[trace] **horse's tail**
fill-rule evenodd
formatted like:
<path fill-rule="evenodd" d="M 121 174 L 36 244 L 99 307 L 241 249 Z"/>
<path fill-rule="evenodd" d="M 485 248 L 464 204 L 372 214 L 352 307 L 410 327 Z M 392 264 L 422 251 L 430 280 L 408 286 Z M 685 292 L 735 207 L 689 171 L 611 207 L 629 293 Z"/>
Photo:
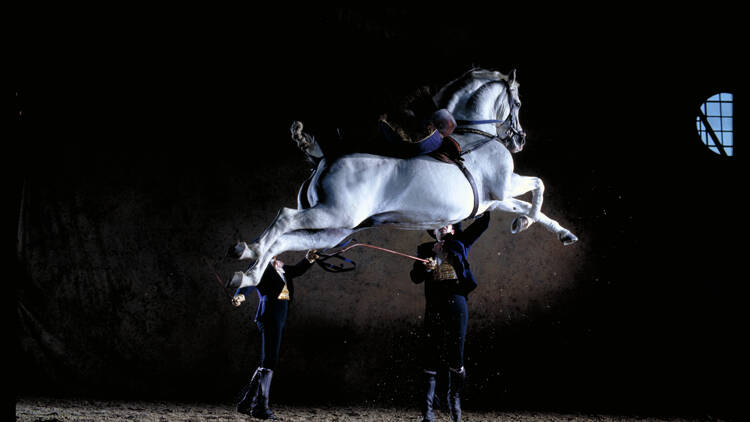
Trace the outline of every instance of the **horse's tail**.
<path fill-rule="evenodd" d="M 313 135 L 303 132 L 303 123 L 299 121 L 294 121 L 291 126 L 290 131 L 292 139 L 312 163 L 317 164 L 318 161 L 324 157 L 324 155 L 320 146 Z"/>

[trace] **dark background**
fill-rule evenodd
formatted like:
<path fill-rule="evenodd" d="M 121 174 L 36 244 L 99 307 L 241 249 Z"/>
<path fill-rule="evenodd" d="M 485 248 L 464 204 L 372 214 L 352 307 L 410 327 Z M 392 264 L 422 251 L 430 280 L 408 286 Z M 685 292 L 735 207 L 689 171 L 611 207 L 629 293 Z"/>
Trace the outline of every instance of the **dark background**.
<path fill-rule="evenodd" d="M 736 115 L 743 116 L 744 97 L 738 82 L 747 71 L 729 25 L 716 43 L 697 24 L 655 18 L 516 21 L 497 11 L 303 9 L 253 13 L 120 19 L 116 12 L 82 24 L 28 25 L 17 30 L 16 92 L 18 114 L 4 159 L 9 183 L 7 233 L 17 259 L 8 261 L 9 316 L 14 322 L 18 358 L 8 362 L 18 395 L 36 395 L 229 400 L 257 365 L 259 338 L 250 320 L 255 303 L 234 310 L 214 280 L 214 270 L 224 279 L 244 266 L 221 258 L 235 239 L 249 240 L 261 233 L 281 206 L 295 206 L 297 189 L 310 170 L 287 135 L 291 120 L 303 120 L 311 132 L 351 127 L 374 118 L 403 94 L 423 84 L 439 86 L 474 66 L 517 73 L 523 105 L 520 119 L 529 135 L 526 149 L 514 157 L 518 174 L 542 177 L 546 186 L 544 211 L 581 237 L 576 246 L 562 247 L 553 235 L 537 227 L 516 236 L 509 235 L 510 217 L 497 214 L 470 257 L 481 286 L 471 297 L 466 367 L 470 378 L 465 407 L 593 412 L 732 416 L 739 413 L 746 379 L 746 285 L 740 271 L 745 229 L 741 178 L 746 174 L 743 118 L 735 119 L 736 157 L 719 157 L 701 143 L 696 132 L 696 107 L 715 92 L 734 92 Z M 408 282 L 409 261 L 371 251 L 351 252 L 360 267 L 353 273 L 330 275 L 316 268 L 299 281 L 274 384 L 274 402 L 319 404 L 358 403 L 416 407 L 419 332 L 423 302 L 421 289 Z M 355 235 L 359 239 L 410 253 L 427 235 L 385 228 Z M 288 253 L 289 262 L 301 258 L 301 253 Z"/>

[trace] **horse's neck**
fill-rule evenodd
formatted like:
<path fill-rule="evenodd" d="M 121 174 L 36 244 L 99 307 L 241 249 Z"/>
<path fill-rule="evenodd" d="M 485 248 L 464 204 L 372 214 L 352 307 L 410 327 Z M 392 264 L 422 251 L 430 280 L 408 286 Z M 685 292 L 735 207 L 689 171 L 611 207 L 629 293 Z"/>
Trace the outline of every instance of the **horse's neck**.
<path fill-rule="evenodd" d="M 487 91 L 480 94 L 480 99 L 474 103 L 476 103 L 476 112 L 479 119 L 498 119 L 502 120 L 500 117 L 501 113 L 506 109 L 507 97 L 508 93 L 504 83 L 498 82 L 487 86 L 491 87 Z"/>
<path fill-rule="evenodd" d="M 459 89 L 451 95 L 443 106 L 445 108 L 452 112 L 465 108 L 473 93 L 475 93 L 480 87 L 489 81 L 484 80 L 472 80 L 465 86 Z M 440 95 L 445 95 L 441 93 Z"/>
<path fill-rule="evenodd" d="M 508 93 L 504 83 L 500 81 L 485 81 L 479 88 L 475 87 L 472 91 L 466 93 L 456 101 L 456 109 L 454 109 L 453 114 L 456 120 L 475 121 L 494 120 L 502 120 L 508 112 L 508 107 L 506 107 Z M 483 132 L 492 136 L 496 135 L 496 123 L 479 123 L 475 124 L 466 124 L 459 127 Z M 469 149 L 484 141 L 471 137 L 466 141 L 461 136 L 461 140 L 457 139 L 462 149 Z"/>
<path fill-rule="evenodd" d="M 453 96 L 449 104 L 448 111 L 449 109 L 457 120 L 488 120 L 497 119 L 500 112 L 506 113 L 507 94 L 508 95 L 505 85 L 502 81 L 485 81 L 479 86 L 471 86 Z"/>

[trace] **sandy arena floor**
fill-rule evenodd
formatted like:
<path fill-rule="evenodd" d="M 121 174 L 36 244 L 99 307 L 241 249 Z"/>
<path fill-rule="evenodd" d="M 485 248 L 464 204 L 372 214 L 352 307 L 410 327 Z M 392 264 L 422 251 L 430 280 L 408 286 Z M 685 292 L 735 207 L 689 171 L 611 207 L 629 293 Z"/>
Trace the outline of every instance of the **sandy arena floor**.
<path fill-rule="evenodd" d="M 18 401 L 16 407 L 16 421 L 23 422 L 93 421 L 114 422 L 197 422 L 252 421 L 257 420 L 237 413 L 231 404 L 220 405 L 212 404 L 164 402 L 127 402 L 25 398 Z M 417 409 L 410 410 L 379 408 L 351 407 L 318 408 L 314 407 L 289 407 L 280 405 L 273 408 L 276 415 L 286 422 L 309 421 L 331 422 L 340 421 L 386 422 L 395 421 L 419 421 Z M 661 418 L 648 418 L 617 416 L 541 413 L 529 412 L 479 412 L 465 411 L 461 421 L 472 422 L 495 421 L 530 422 L 660 422 L 695 422 L 701 419 Z M 449 415 L 442 413 L 438 413 L 435 421 L 450 422 Z"/>

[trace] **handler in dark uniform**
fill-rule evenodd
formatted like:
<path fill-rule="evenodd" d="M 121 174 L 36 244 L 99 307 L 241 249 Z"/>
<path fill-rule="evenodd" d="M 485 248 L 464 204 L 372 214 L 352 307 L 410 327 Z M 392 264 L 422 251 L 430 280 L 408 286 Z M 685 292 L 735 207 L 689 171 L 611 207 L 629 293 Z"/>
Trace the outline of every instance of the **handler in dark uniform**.
<path fill-rule="evenodd" d="M 282 332 L 287 318 L 289 302 L 293 297 L 293 279 L 305 273 L 313 264 L 318 257 L 314 250 L 310 250 L 302 260 L 295 265 L 286 265 L 275 257 L 270 262 L 259 283 L 255 288 L 259 297 L 259 305 L 254 318 L 261 335 L 261 356 L 260 363 L 250 381 L 244 388 L 240 394 L 240 400 L 237 406 L 237 411 L 260 419 L 277 419 L 269 407 L 269 396 L 272 377 L 278 361 Z M 240 288 L 232 301 L 235 306 L 239 306 L 244 300 L 246 295 L 253 287 Z"/>
<path fill-rule="evenodd" d="M 463 232 L 459 225 L 449 225 L 433 231 L 437 241 L 421 244 L 418 248 L 418 256 L 430 260 L 426 263 L 416 261 L 410 274 L 414 283 L 425 283 L 425 292 L 426 304 L 424 326 L 425 330 L 424 349 L 421 353 L 424 367 L 424 380 L 425 396 L 422 405 L 422 421 L 434 421 L 433 406 L 435 395 L 437 370 L 448 364 L 448 388 L 447 401 L 452 420 L 458 422 L 461 416 L 460 395 L 466 375 L 464 367 L 464 345 L 468 320 L 467 297 L 477 286 L 467 259 L 470 248 L 489 225 L 490 213 L 486 212 L 476 220 Z"/>

